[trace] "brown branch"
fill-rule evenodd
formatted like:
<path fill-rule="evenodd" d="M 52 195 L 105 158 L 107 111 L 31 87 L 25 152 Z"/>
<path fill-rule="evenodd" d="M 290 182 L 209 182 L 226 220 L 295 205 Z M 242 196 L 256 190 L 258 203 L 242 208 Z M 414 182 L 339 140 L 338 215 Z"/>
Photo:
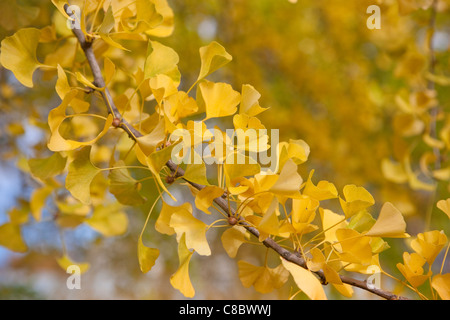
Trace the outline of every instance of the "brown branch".
<path fill-rule="evenodd" d="M 92 42 L 87 41 L 85 36 L 81 29 L 73 29 L 73 32 L 79 41 L 87 59 L 94 77 L 94 84 L 98 87 L 102 88 L 101 92 L 102 96 L 109 108 L 108 112 L 114 115 L 114 117 L 122 119 L 120 126 L 133 140 L 143 136 L 142 134 L 125 120 L 115 105 L 111 96 L 105 84 L 99 65 L 95 57 L 92 47 Z M 265 246 L 273 250 L 284 259 L 293 263 L 303 268 L 307 268 L 306 262 L 298 253 L 294 253 L 282 247 L 270 237 L 262 241 Z M 389 300 L 406 300 L 406 297 L 396 295 L 388 291 L 369 287 L 366 282 L 340 275 L 342 282 L 362 289 Z M 226 198 L 226 193 L 222 197 L 214 198 L 215 203 L 230 216 L 236 216 L 236 212 L 231 208 L 229 208 Z M 176 164 L 169 160 L 166 165 L 172 172 L 175 178 L 184 176 L 184 170 L 178 167 Z M 240 225 L 242 225 L 254 236 L 259 239 L 260 234 L 258 230 L 250 225 L 240 216 Z M 202 190 L 205 186 L 184 179 L 197 190 Z M 322 280 L 326 279 L 322 271 L 318 271 L 314 273 Z"/>

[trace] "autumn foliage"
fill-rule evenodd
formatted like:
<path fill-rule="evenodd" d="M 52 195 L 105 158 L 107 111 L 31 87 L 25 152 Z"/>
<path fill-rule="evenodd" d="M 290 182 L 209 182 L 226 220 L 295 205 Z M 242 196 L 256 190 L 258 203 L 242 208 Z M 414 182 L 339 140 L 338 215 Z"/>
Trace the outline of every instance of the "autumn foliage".
<path fill-rule="evenodd" d="M 445 0 L 312 1 L 216 1 L 216 6 L 193 1 L 139 0 L 105 0 L 75 1 L 53 0 L 46 5 L 15 1 L 0 3 L 0 14 L 12 13 L 9 21 L 2 24 L 0 55 L 1 71 L 2 121 L 5 149 L 1 158 L 14 160 L 18 168 L 29 177 L 32 191 L 7 212 L 8 220 L 0 226 L 0 245 L 24 255 L 33 251 L 24 236 L 24 227 L 50 220 L 59 228 L 63 245 L 54 258 L 63 270 L 77 264 L 84 275 L 90 272 L 91 261 L 77 262 L 64 244 L 64 233 L 87 225 L 104 238 L 131 235 L 136 254 L 131 257 L 142 273 L 151 273 L 162 257 L 178 256 L 171 264 L 176 266 L 166 283 L 189 299 L 198 293 L 195 280 L 202 277 L 202 266 L 221 249 L 236 267 L 232 276 L 262 295 L 279 292 L 282 299 L 358 298 L 361 290 L 386 299 L 450 299 L 449 248 L 450 191 L 449 32 L 450 2 Z M 218 19 L 206 18 L 206 24 L 221 23 L 216 36 L 204 35 L 205 41 L 192 34 L 192 11 L 216 13 Z M 45 133 L 30 155 L 17 147 L 24 132 L 22 118 Z M 381 10 L 381 29 L 368 30 L 366 8 L 375 3 Z M 251 152 L 269 152 L 275 170 L 266 163 L 252 162 Z M 183 145 L 182 156 L 194 161 L 175 163 L 174 154 Z M 227 129 L 250 135 L 243 141 L 227 134 Z M 279 130 L 279 144 L 270 130 Z M 236 157 L 246 160 L 244 164 L 230 161 Z"/>

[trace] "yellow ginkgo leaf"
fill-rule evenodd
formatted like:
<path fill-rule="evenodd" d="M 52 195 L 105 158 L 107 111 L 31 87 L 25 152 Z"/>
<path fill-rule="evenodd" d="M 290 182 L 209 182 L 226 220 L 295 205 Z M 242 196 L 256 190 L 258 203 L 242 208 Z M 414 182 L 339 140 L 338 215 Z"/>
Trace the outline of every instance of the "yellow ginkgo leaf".
<path fill-rule="evenodd" d="M 160 37 L 166 37 L 170 36 L 173 32 L 174 28 L 174 13 L 172 9 L 168 4 L 167 0 L 153 0 L 157 12 L 163 17 L 163 21 L 157 26 L 152 29 L 147 30 L 145 33 L 151 36 Z"/>
<path fill-rule="evenodd" d="M 316 210 L 319 206 L 318 200 L 309 198 L 308 196 L 302 196 L 301 198 L 292 200 L 291 222 L 296 232 L 300 234 L 304 234 L 316 230 L 318 227 L 310 224 L 314 219 Z"/>
<path fill-rule="evenodd" d="M 390 202 L 386 202 L 383 206 L 381 210 L 377 220 L 368 232 L 365 233 L 366 236 L 373 236 L 395 238 L 404 238 L 409 236 L 406 232 L 406 223 L 400 211 Z"/>
<path fill-rule="evenodd" d="M 65 271 L 67 271 L 69 267 L 74 266 L 78 267 L 81 275 L 82 274 L 85 273 L 90 268 L 90 264 L 88 263 L 83 263 L 75 262 L 72 260 L 70 258 L 67 254 L 65 254 L 60 258 L 59 258 L 56 260 L 59 266 Z"/>
<path fill-rule="evenodd" d="M 114 76 L 116 69 L 114 64 L 107 56 L 104 60 L 104 64 L 105 80 L 105 84 L 108 85 Z"/>
<path fill-rule="evenodd" d="M 200 48 L 200 52 L 201 64 L 200 72 L 196 82 L 197 82 L 204 78 L 210 74 L 223 66 L 232 60 L 232 56 L 227 52 L 223 46 L 218 43 L 214 41 L 208 45 Z"/>
<path fill-rule="evenodd" d="M 431 269 L 428 274 L 424 274 L 423 264 L 425 264 L 426 260 L 416 253 L 412 253 L 404 252 L 403 257 L 404 264 L 399 263 L 396 265 L 399 270 L 403 275 L 407 281 L 411 283 L 412 286 L 416 288 L 422 284 L 428 279 L 431 274 Z"/>
<path fill-rule="evenodd" d="M 53 186 L 49 186 L 47 185 L 40 188 L 35 189 L 32 193 L 31 195 L 30 202 L 30 209 L 33 217 L 36 221 L 40 221 L 41 220 L 42 210 L 45 206 L 46 200 L 51 193 L 53 192 L 54 188 Z"/>
<path fill-rule="evenodd" d="M 178 290 L 186 297 L 191 298 L 195 296 L 195 291 L 192 285 L 189 275 L 189 263 L 193 253 L 188 248 L 185 241 L 185 234 L 183 234 L 178 242 L 178 247 L 179 267 L 175 273 L 170 277 L 170 282 L 173 287 Z"/>
<path fill-rule="evenodd" d="M 345 228 L 349 223 L 345 221 L 345 217 L 336 213 L 335 213 L 328 209 L 319 208 L 319 210 L 322 222 L 322 229 L 326 231 L 324 231 L 325 237 L 324 241 L 331 243 L 338 241 L 336 234 L 336 230 L 341 228 Z"/>
<path fill-rule="evenodd" d="M 151 47 L 151 53 L 147 56 L 144 67 L 144 74 L 146 79 L 151 78 L 160 74 L 163 74 L 171 78 L 174 82 L 179 83 L 181 76 L 179 71 L 177 65 L 179 61 L 179 56 L 172 48 L 165 46 L 160 43 L 156 41 L 149 41 L 149 50 Z"/>
<path fill-rule="evenodd" d="M 208 214 L 212 214 L 209 210 L 215 198 L 221 197 L 224 193 L 224 191 L 222 188 L 215 186 L 206 186 L 198 192 L 195 198 L 195 204 L 198 209 Z"/>
<path fill-rule="evenodd" d="M 175 233 L 175 231 L 170 225 L 170 221 L 173 213 L 177 212 L 181 209 L 187 210 L 188 212 L 192 212 L 192 206 L 188 201 L 180 206 L 172 206 L 168 204 L 163 200 L 162 203 L 162 207 L 159 215 L 155 223 L 155 229 L 159 232 L 163 234 L 171 235 Z"/>
<path fill-rule="evenodd" d="M 259 102 L 261 95 L 254 87 L 248 84 L 243 84 L 241 92 L 241 102 L 239 112 L 239 114 L 245 114 L 251 117 L 254 117 L 269 108 L 264 108 L 260 107 Z"/>
<path fill-rule="evenodd" d="M 174 81 L 172 78 L 165 74 L 158 74 L 149 79 L 149 87 L 155 98 L 159 106 L 162 104 L 162 100 L 167 98 L 177 93 L 178 91 L 177 87 L 179 83 Z M 164 111 L 166 108 L 164 106 Z"/>
<path fill-rule="evenodd" d="M 439 274 L 435 275 L 432 279 L 432 286 L 438 293 L 442 300 L 450 300 L 450 273 L 446 273 L 448 274 Z"/>
<path fill-rule="evenodd" d="M 184 179 L 189 181 L 192 182 L 207 186 L 209 185 L 209 183 L 206 176 L 206 166 L 203 160 L 201 164 L 190 163 L 192 164 L 187 164 L 185 172 L 183 176 Z"/>
<path fill-rule="evenodd" d="M 239 248 L 249 237 L 248 233 L 244 227 L 236 225 L 224 231 L 221 237 L 221 241 L 224 248 L 230 258 L 235 258 L 237 254 Z"/>
<path fill-rule="evenodd" d="M 288 159 L 282 169 L 280 173 L 278 178 L 273 186 L 268 190 L 277 195 L 295 198 L 300 198 L 300 188 L 303 181 L 301 177 L 297 171 L 297 166 L 292 159 Z"/>
<path fill-rule="evenodd" d="M 55 88 L 57 93 L 59 97 L 63 100 L 68 93 L 73 90 L 69 84 L 66 74 L 63 68 L 58 64 L 57 69 L 58 78 L 56 82 Z M 76 96 L 70 101 L 70 105 L 76 113 L 82 113 L 88 111 L 90 106 L 89 102 L 85 101 L 79 96 L 84 94 L 83 92 L 79 91 L 77 96 Z"/>
<path fill-rule="evenodd" d="M 226 184 L 230 185 L 231 181 L 237 178 L 241 178 L 254 175 L 260 173 L 261 169 L 260 164 L 252 162 L 250 157 L 243 155 L 238 152 L 230 152 L 230 154 L 228 155 L 224 164 L 224 169 L 226 180 Z"/>
<path fill-rule="evenodd" d="M 342 208 L 345 214 L 346 218 L 350 218 L 351 217 L 360 211 L 365 209 L 370 206 L 374 205 L 375 201 L 373 197 L 365 188 L 352 185 L 346 185 L 343 190 L 343 192 L 345 199 L 339 198 Z"/>
<path fill-rule="evenodd" d="M 237 106 L 240 101 L 240 93 L 234 90 L 229 84 L 225 83 L 216 83 L 205 80 L 200 83 L 199 88 L 199 92 L 201 95 L 201 100 L 204 104 L 206 111 L 206 119 L 214 118 L 219 117 L 224 117 L 232 115 L 237 111 Z"/>
<path fill-rule="evenodd" d="M 284 267 L 289 271 L 298 287 L 312 300 L 327 300 L 323 287 L 318 279 L 312 272 L 297 265 L 282 258 L 281 257 L 281 261 Z"/>
<path fill-rule="evenodd" d="M 35 70 L 43 65 L 36 59 L 36 52 L 39 41 L 41 30 L 34 28 L 24 28 L 17 31 L 14 35 L 4 38 L 1 43 L 1 49 L 0 62 L 3 67 L 12 71 L 19 82 L 28 87 L 33 87 L 33 74 Z"/>
<path fill-rule="evenodd" d="M 160 254 L 159 249 L 155 248 L 148 247 L 144 245 L 142 240 L 142 236 L 140 236 L 138 242 L 138 259 L 141 271 L 144 273 L 146 273 L 151 270 Z"/>
<path fill-rule="evenodd" d="M 340 255 L 341 260 L 353 263 L 360 264 L 367 264 L 371 262 L 372 258 L 372 250 L 370 245 L 371 237 L 366 237 L 354 230 L 350 229 L 337 229 L 336 232 L 336 236 L 342 249 Z"/>
<path fill-rule="evenodd" d="M 238 261 L 239 275 L 240 280 L 244 287 L 248 288 L 253 286 L 257 292 L 263 293 L 268 293 L 274 290 L 279 288 L 288 280 L 289 274 L 285 268 L 281 264 L 274 268 L 270 268 L 266 266 L 255 266 L 247 262 L 241 260 Z"/>
<path fill-rule="evenodd" d="M 86 204 L 90 204 L 90 186 L 92 181 L 95 177 L 101 170 L 93 165 L 90 159 L 90 155 L 91 147 L 87 146 L 78 151 L 74 155 L 74 160 L 69 164 L 68 169 L 68 174 L 66 178 L 65 185 L 67 189 L 72 195 L 75 198 Z"/>
<path fill-rule="evenodd" d="M 439 253 L 443 248 L 447 242 L 447 237 L 443 231 L 434 230 L 426 232 L 422 233 L 419 233 L 415 239 L 411 241 L 411 246 L 415 252 L 416 252 L 426 260 L 430 266 L 431 266 Z"/>
<path fill-rule="evenodd" d="M 311 170 L 307 182 L 306 181 L 303 191 L 302 189 L 302 194 L 307 195 L 319 201 L 336 198 L 338 197 L 338 193 L 336 187 L 331 183 L 327 181 L 319 181 L 317 186 L 313 184 L 312 180 L 311 180 L 315 170 Z"/>
<path fill-rule="evenodd" d="M 184 233 L 185 237 L 186 244 L 189 249 L 194 249 L 198 254 L 208 256 L 212 253 L 206 238 L 207 225 L 200 220 L 194 217 L 190 211 L 185 208 L 180 207 L 180 209 L 172 214 L 170 221 L 170 227 L 174 229 L 177 235 L 177 241 L 179 241 Z"/>
<path fill-rule="evenodd" d="M 154 28 L 160 25 L 163 21 L 163 17 L 157 10 L 155 5 L 153 1 L 149 0 L 135 0 L 136 10 L 136 16 L 130 21 L 125 22 L 124 19 L 121 19 L 122 26 L 126 32 L 141 33 Z"/>
<path fill-rule="evenodd" d="M 110 171 L 109 177 L 109 190 L 116 198 L 121 204 L 128 205 L 139 205 L 145 203 L 145 198 L 140 195 L 139 191 L 140 183 L 131 176 L 127 168 L 115 168 Z M 114 166 L 120 167 L 126 164 L 122 161 L 118 161 Z"/>
<path fill-rule="evenodd" d="M 62 173 L 65 168 L 67 159 L 68 158 L 57 152 L 50 156 L 50 157 L 38 159 L 39 158 L 33 158 L 28 160 L 28 164 L 31 172 L 33 176 L 42 180 L 45 180 L 54 176 Z"/>
<path fill-rule="evenodd" d="M 155 151 L 157 147 L 164 139 L 166 137 L 164 119 L 160 119 L 151 132 L 143 136 L 136 139 L 137 144 L 143 153 L 148 156 Z"/>
<path fill-rule="evenodd" d="M 100 205 L 96 206 L 92 214 L 85 222 L 92 228 L 100 233 L 105 236 L 116 236 L 124 234 L 127 230 L 128 226 L 128 218 L 126 213 L 122 210 L 122 206 L 117 203 L 113 203 L 108 205 Z"/>
<path fill-rule="evenodd" d="M 262 241 L 266 239 L 270 235 L 278 235 L 279 231 L 279 223 L 277 213 L 279 213 L 278 208 L 279 203 L 276 197 L 273 197 L 272 201 L 270 205 L 267 210 L 263 214 L 263 216 L 258 225 L 258 230 L 260 231 L 260 235 L 259 240 Z"/>
<path fill-rule="evenodd" d="M 167 194 L 175 201 L 177 201 L 168 190 L 162 181 L 160 175 L 160 171 L 171 158 L 172 154 L 172 149 L 177 145 L 174 144 L 155 152 L 151 153 L 146 159 L 147 164 L 151 172 L 152 172 L 158 183 Z"/>
<path fill-rule="evenodd" d="M 384 177 L 390 181 L 401 184 L 402 183 L 406 183 L 408 180 L 408 176 L 402 164 L 397 162 L 394 162 L 389 159 L 386 158 L 382 160 L 381 167 L 382 172 Z"/>
<path fill-rule="evenodd" d="M 4 224 L 0 226 L 0 245 L 5 247 L 13 251 L 22 253 L 27 251 L 28 247 L 22 237 L 21 232 L 20 225 L 15 223 L 10 222 Z"/>
<path fill-rule="evenodd" d="M 308 268 L 314 272 L 322 270 L 325 276 L 327 282 L 339 285 L 343 284 L 341 279 L 338 273 L 332 268 L 327 264 L 326 259 L 321 250 L 317 248 L 312 248 L 310 252 L 312 256 L 312 259 L 307 261 Z"/>
<path fill-rule="evenodd" d="M 441 200 L 437 202 L 437 207 L 441 210 L 450 218 L 450 198 L 449 198 L 445 200 Z"/>
<path fill-rule="evenodd" d="M 56 152 L 61 151 L 67 151 L 76 149 L 80 147 L 94 144 L 98 140 L 105 134 L 111 126 L 113 120 L 113 116 L 109 115 L 107 119 L 101 132 L 93 139 L 89 141 L 76 141 L 68 139 L 63 138 L 59 132 L 59 128 L 66 117 L 66 109 L 71 102 L 77 94 L 77 90 L 72 90 L 66 95 L 60 105 L 56 108 L 50 111 L 48 118 L 48 122 L 51 132 L 51 136 L 47 146 L 51 150 Z"/>
<path fill-rule="evenodd" d="M 129 50 L 124 47 L 120 44 L 112 39 L 110 35 L 111 30 L 115 27 L 115 23 L 116 25 L 114 15 L 112 11 L 112 6 L 109 6 L 106 12 L 103 20 L 101 25 L 99 27 L 98 32 L 101 38 L 108 44 L 119 49 L 129 51 Z"/>

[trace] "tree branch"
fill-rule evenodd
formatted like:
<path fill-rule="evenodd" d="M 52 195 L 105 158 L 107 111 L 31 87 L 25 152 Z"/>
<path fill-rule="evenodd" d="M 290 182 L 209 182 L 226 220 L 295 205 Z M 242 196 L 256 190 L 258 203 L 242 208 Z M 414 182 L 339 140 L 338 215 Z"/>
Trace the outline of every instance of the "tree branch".
<path fill-rule="evenodd" d="M 116 118 L 122 119 L 120 126 L 129 136 L 133 141 L 144 135 L 136 129 L 124 119 L 115 105 L 110 93 L 105 84 L 100 67 L 97 61 L 92 48 L 92 42 L 87 40 L 81 29 L 73 29 L 73 32 L 77 38 L 84 52 L 94 78 L 94 84 L 98 87 L 102 88 L 101 93 L 104 100 L 109 107 L 108 112 Z M 391 292 L 369 286 L 366 282 L 341 275 L 340 277 L 343 283 L 363 289 L 383 298 L 390 300 L 406 300 L 406 297 L 396 295 Z M 293 263 L 303 268 L 307 268 L 306 262 L 298 253 L 294 253 L 282 247 L 270 237 L 262 241 L 265 246 L 273 250 L 284 259 Z M 230 216 L 235 216 L 236 212 L 228 206 L 226 199 L 226 193 L 222 197 L 214 198 L 215 203 Z M 170 160 L 165 164 L 172 172 L 176 178 L 184 176 L 184 170 L 180 168 Z M 244 226 L 252 235 L 259 239 L 260 234 L 258 230 L 250 225 L 241 217 L 239 217 L 240 225 Z M 198 190 L 202 190 L 205 186 L 183 179 Z M 321 271 L 314 272 L 321 280 L 325 279 L 324 273 Z M 67 4 L 65 7 L 67 13 Z M 72 13 L 68 13 L 70 17 Z"/>

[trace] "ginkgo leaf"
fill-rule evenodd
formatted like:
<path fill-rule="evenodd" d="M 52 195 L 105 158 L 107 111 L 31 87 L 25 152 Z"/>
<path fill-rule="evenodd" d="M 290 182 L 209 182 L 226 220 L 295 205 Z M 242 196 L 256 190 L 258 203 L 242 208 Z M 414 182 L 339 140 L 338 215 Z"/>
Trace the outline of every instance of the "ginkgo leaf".
<path fill-rule="evenodd" d="M 441 200 L 437 202 L 437 207 L 445 213 L 449 218 L 450 220 L 450 198 L 449 198 L 445 200 Z"/>
<path fill-rule="evenodd" d="M 67 158 L 60 153 L 55 151 L 50 157 L 38 159 L 39 158 L 33 158 L 28 160 L 28 164 L 31 172 L 33 176 L 42 180 L 45 180 L 52 177 L 60 174 L 64 171 L 66 164 Z"/>
<path fill-rule="evenodd" d="M 201 67 L 199 75 L 197 79 L 197 82 L 206 77 L 218 69 L 222 67 L 232 60 L 232 56 L 227 52 L 224 47 L 217 42 L 213 41 L 208 45 L 200 48 Z"/>
<path fill-rule="evenodd" d="M 76 141 L 68 139 L 63 138 L 59 132 L 59 128 L 66 117 L 66 109 L 71 102 L 77 94 L 77 90 L 73 90 L 66 95 L 60 105 L 56 108 L 50 111 L 48 118 L 48 123 L 50 128 L 51 134 L 50 140 L 47 145 L 49 149 L 56 152 L 61 151 L 67 151 L 76 149 L 83 146 L 88 146 L 93 144 L 101 138 L 108 130 L 111 126 L 114 117 L 110 114 L 105 122 L 104 126 L 101 132 L 93 139 L 89 141 Z"/>
<path fill-rule="evenodd" d="M 114 63 L 107 57 L 105 57 L 104 62 L 105 81 L 105 85 L 108 85 L 111 81 L 114 76 L 116 69 Z"/>
<path fill-rule="evenodd" d="M 241 158 L 236 152 L 231 152 L 227 157 L 224 165 L 224 169 L 226 180 L 227 185 L 229 185 L 231 181 L 237 178 L 245 177 L 249 176 L 253 176 L 261 172 L 261 166 L 257 163 L 252 163 L 251 158 L 244 155 L 243 154 Z"/>
<path fill-rule="evenodd" d="M 381 167 L 383 175 L 385 178 L 393 182 L 401 184 L 402 183 L 406 183 L 408 180 L 408 176 L 402 164 L 397 162 L 394 162 L 389 159 L 386 158 L 382 160 Z"/>
<path fill-rule="evenodd" d="M 288 159 L 282 169 L 277 180 L 273 186 L 269 190 L 276 195 L 280 195 L 288 197 L 300 197 L 300 193 L 299 191 L 303 180 L 297 171 L 297 166 L 292 159 Z"/>
<path fill-rule="evenodd" d="M 260 231 L 260 235 L 259 240 L 262 241 L 266 239 L 270 235 L 277 235 L 279 232 L 279 223 L 277 215 L 278 207 L 279 203 L 276 197 L 273 197 L 272 201 L 268 209 L 264 212 L 263 216 L 258 225 L 258 230 Z"/>
<path fill-rule="evenodd" d="M 372 216 L 371 214 L 364 210 L 365 211 L 361 211 L 352 217 L 348 225 L 348 228 L 353 229 L 361 233 L 367 231 L 374 225 L 376 221 Z"/>
<path fill-rule="evenodd" d="M 239 248 L 249 237 L 248 233 L 244 227 L 235 225 L 231 228 L 229 228 L 222 233 L 221 240 L 223 247 L 227 253 L 230 258 L 235 258 L 237 254 Z"/>
<path fill-rule="evenodd" d="M 33 218 L 37 221 L 41 221 L 42 209 L 45 205 L 47 197 L 51 194 L 54 189 L 54 187 L 50 186 L 44 186 L 42 187 L 34 190 L 31 196 L 30 201 L 30 208 Z"/>
<path fill-rule="evenodd" d="M 185 234 L 183 234 L 178 242 L 178 247 L 179 267 L 175 273 L 170 277 L 170 282 L 173 287 L 178 290 L 186 297 L 190 298 L 194 297 L 195 293 L 195 289 L 192 285 L 189 275 L 189 264 L 193 253 L 188 248 L 185 241 Z"/>
<path fill-rule="evenodd" d="M 432 286 L 437 292 L 443 301 L 444 300 L 450 300 L 450 273 L 446 273 L 448 274 L 438 274 L 433 277 L 431 282 Z"/>
<path fill-rule="evenodd" d="M 170 221 L 170 225 L 175 231 L 177 235 L 177 241 L 179 241 L 184 233 L 185 235 L 186 246 L 190 249 L 194 249 L 198 254 L 203 255 L 209 256 L 211 252 L 209 245 L 206 238 L 207 225 L 202 221 L 194 217 L 191 212 L 184 208 L 180 208 L 180 209 L 172 214 Z"/>
<path fill-rule="evenodd" d="M 240 93 L 234 90 L 229 84 L 225 83 L 216 83 L 205 80 L 199 84 L 199 91 L 201 95 L 201 100 L 204 104 L 206 109 L 206 119 L 214 118 L 219 117 L 224 117 L 232 115 L 237 111 L 237 106 L 240 101 Z"/>
<path fill-rule="evenodd" d="M 314 272 L 321 270 L 323 270 L 325 277 L 327 282 L 339 285 L 343 284 L 341 279 L 338 273 L 332 268 L 327 264 L 326 259 L 321 250 L 317 248 L 312 248 L 310 252 L 312 256 L 312 259 L 307 261 L 308 268 Z"/>
<path fill-rule="evenodd" d="M 163 17 L 156 9 L 154 2 L 150 0 L 135 0 L 136 8 L 136 16 L 131 23 L 124 23 L 123 19 L 121 19 L 122 25 L 127 32 L 140 33 L 156 27 L 162 23 Z"/>
<path fill-rule="evenodd" d="M 366 237 L 356 231 L 352 229 L 337 229 L 336 232 L 336 236 L 342 249 L 342 251 L 339 255 L 342 260 L 345 261 L 358 264 L 362 264 L 364 265 L 370 263 L 372 256 L 372 249 L 370 245 L 371 237 Z"/>
<path fill-rule="evenodd" d="M 239 113 L 242 114 L 246 114 L 251 117 L 253 117 L 268 109 L 269 108 L 264 108 L 260 107 L 259 102 L 261 95 L 254 87 L 248 84 L 243 84 L 241 92 L 241 99 Z"/>
<path fill-rule="evenodd" d="M 365 209 L 370 206 L 374 205 L 375 201 L 373 197 L 365 188 L 354 185 L 346 185 L 343 190 L 343 192 L 345 199 L 339 198 L 342 208 L 345 214 L 346 218 L 349 218 L 360 211 Z"/>
<path fill-rule="evenodd" d="M 148 156 L 156 150 L 157 145 L 158 145 L 164 140 L 165 136 L 166 138 L 164 121 L 162 118 L 157 124 L 155 128 L 149 133 L 141 137 L 137 137 L 136 141 L 139 147 L 146 156 Z"/>
<path fill-rule="evenodd" d="M 314 174 L 314 170 L 311 170 L 307 181 L 301 194 L 307 195 L 319 201 L 336 198 L 338 197 L 338 193 L 336 187 L 331 183 L 327 181 L 322 180 L 316 185 L 314 185 L 311 179 L 313 174 Z"/>
<path fill-rule="evenodd" d="M 162 181 L 160 175 L 160 171 L 171 158 L 172 156 L 172 151 L 176 144 L 174 144 L 155 152 L 151 153 L 146 159 L 147 164 L 151 172 L 152 172 L 158 183 L 167 194 L 175 201 L 177 201 L 168 190 Z"/>
<path fill-rule="evenodd" d="M 416 252 L 426 260 L 430 266 L 431 266 L 436 258 L 447 242 L 447 237 L 443 231 L 434 230 L 432 231 L 428 231 L 423 233 L 419 233 L 415 239 L 411 241 L 411 246 L 415 252 Z"/>
<path fill-rule="evenodd" d="M 78 72 L 75 72 L 76 77 L 77 81 L 78 81 L 84 85 L 95 90 L 102 90 L 102 88 L 97 87 L 94 83 L 89 80 L 81 73 L 77 71 Z"/>
<path fill-rule="evenodd" d="M 173 32 L 174 28 L 174 13 L 172 9 L 168 4 L 167 0 L 154 0 L 155 7 L 158 13 L 163 16 L 163 21 L 159 25 L 152 29 L 147 30 L 145 33 L 151 36 L 160 37 L 166 37 L 170 36 Z"/>
<path fill-rule="evenodd" d="M 302 196 L 301 198 L 292 200 L 291 223 L 297 233 L 302 234 L 306 233 L 311 232 L 317 229 L 317 226 L 309 224 L 314 220 L 316 210 L 319 206 L 318 200 L 311 198 L 307 196 Z"/>
<path fill-rule="evenodd" d="M 138 259 L 141 271 L 144 273 L 146 273 L 151 270 L 154 265 L 155 265 L 156 261 L 159 256 L 160 252 L 157 248 L 154 248 L 148 247 L 143 244 L 142 237 L 139 237 L 138 244 Z"/>
<path fill-rule="evenodd" d="M 209 185 L 209 183 L 206 176 L 206 166 L 203 160 L 201 164 L 199 164 L 191 163 L 186 166 L 186 169 L 183 178 L 188 181 L 196 183 L 207 186 Z"/>
<path fill-rule="evenodd" d="M 91 199 L 90 196 L 90 186 L 92 181 L 95 177 L 101 170 L 93 165 L 90 159 L 90 155 L 91 147 L 87 146 L 78 151 L 74 155 L 74 160 L 69 164 L 68 169 L 68 176 L 67 174 L 65 185 L 67 189 L 72 195 L 72 196 L 80 201 L 85 204 L 89 204 Z"/>
<path fill-rule="evenodd" d="M 116 236 L 124 234 L 128 228 L 128 219 L 127 214 L 123 211 L 121 206 L 116 203 L 114 203 L 107 205 L 100 205 L 96 206 L 91 216 L 85 222 L 92 228 L 100 233 L 105 236 Z"/>
<path fill-rule="evenodd" d="M 15 223 L 10 222 L 4 224 L 0 226 L 0 245 L 5 247 L 13 251 L 22 253 L 27 251 L 28 247 L 22 237 L 21 232 L 20 225 Z"/>
<path fill-rule="evenodd" d="M 400 211 L 390 202 L 386 202 L 383 206 L 381 210 L 377 220 L 368 232 L 365 233 L 366 236 L 374 236 L 394 238 L 404 238 L 409 236 L 406 232 L 406 223 Z"/>
<path fill-rule="evenodd" d="M 299 289 L 303 291 L 311 300 L 327 300 L 327 298 L 323 288 L 320 282 L 316 276 L 312 274 L 312 272 L 297 265 L 282 258 L 280 258 L 283 266 L 287 269 L 292 276 Z"/>
<path fill-rule="evenodd" d="M 288 280 L 289 274 L 285 268 L 281 264 L 275 268 L 270 268 L 266 266 L 255 266 L 245 261 L 238 261 L 239 275 L 240 280 L 244 287 L 249 287 L 254 286 L 256 291 L 264 294 L 273 291 L 274 289 L 278 289 Z"/>
<path fill-rule="evenodd" d="M 192 206 L 188 201 L 180 206 L 172 206 L 168 204 L 163 200 L 162 203 L 162 207 L 159 215 L 155 223 L 155 229 L 159 232 L 163 234 L 171 235 L 175 233 L 175 231 L 170 225 L 170 221 L 173 213 L 177 212 L 181 209 L 187 210 L 188 212 L 192 212 Z"/>
<path fill-rule="evenodd" d="M 124 47 L 119 43 L 113 40 L 110 35 L 111 30 L 113 29 L 116 23 L 115 24 L 115 19 L 112 10 L 112 6 L 109 6 L 105 14 L 103 21 L 98 30 L 98 32 L 100 36 L 105 42 L 114 47 L 124 50 L 129 51 L 129 50 Z"/>
<path fill-rule="evenodd" d="M 424 274 L 423 264 L 425 264 L 426 260 L 416 253 L 412 253 L 404 252 L 403 257 L 404 264 L 398 263 L 396 265 L 399 270 L 403 275 L 408 282 L 410 282 L 412 286 L 416 288 L 422 284 L 428 279 L 431 274 L 431 270 L 429 270 L 429 274 Z"/>
<path fill-rule="evenodd" d="M 34 28 L 24 28 L 17 31 L 14 35 L 4 38 L 1 43 L 1 49 L 0 62 L 3 67 L 12 71 L 19 82 L 28 87 L 33 87 L 33 74 L 35 70 L 44 65 L 38 61 L 36 57 L 36 52 L 39 41 L 41 30 Z"/>
<path fill-rule="evenodd" d="M 56 92 L 61 99 L 65 98 L 66 94 L 73 90 L 69 83 L 65 72 L 63 68 L 58 64 L 57 69 L 58 78 L 55 87 Z M 76 113 L 82 113 L 88 110 L 90 106 L 89 102 L 85 101 L 81 98 L 79 98 L 80 92 L 70 101 L 70 105 Z"/>
<path fill-rule="evenodd" d="M 179 83 L 181 76 L 179 71 L 177 65 L 179 61 L 179 56 L 172 48 L 165 46 L 160 43 L 156 41 L 149 41 L 149 48 L 153 48 L 152 49 L 151 53 L 147 56 L 144 67 L 144 74 L 146 79 L 151 78 L 160 74 L 163 74 L 168 76 L 177 83 Z"/>
<path fill-rule="evenodd" d="M 212 214 L 209 210 L 215 198 L 221 197 L 224 193 L 224 191 L 222 188 L 215 186 L 206 186 L 198 192 L 195 198 L 195 204 L 198 209 L 208 214 Z"/>
<path fill-rule="evenodd" d="M 66 254 L 63 255 L 63 256 L 57 259 L 56 260 L 59 266 L 65 271 L 67 271 L 70 266 L 76 266 L 79 268 L 80 274 L 82 274 L 86 272 L 90 268 L 90 264 L 88 263 L 83 263 L 75 262 Z"/>
<path fill-rule="evenodd" d="M 347 227 L 348 223 L 345 221 L 345 217 L 334 212 L 328 209 L 319 208 L 319 210 L 322 222 L 322 228 L 324 231 L 325 237 L 324 241 L 332 243 L 338 241 L 336 234 L 336 230 Z"/>
<path fill-rule="evenodd" d="M 287 156 L 293 160 L 295 164 L 299 165 L 307 161 L 308 157 L 310 153 L 310 148 L 308 144 L 303 140 L 300 139 L 296 140 L 290 139 L 289 142 L 287 150 Z"/>
<path fill-rule="evenodd" d="M 118 168 L 110 171 L 109 177 L 109 188 L 110 192 L 114 195 L 119 202 L 126 205 L 137 205 L 145 203 L 145 198 L 140 195 L 139 191 L 140 183 L 131 176 L 129 172 L 126 168 Z M 115 164 L 119 167 L 124 165 L 124 161 L 120 161 Z"/>

